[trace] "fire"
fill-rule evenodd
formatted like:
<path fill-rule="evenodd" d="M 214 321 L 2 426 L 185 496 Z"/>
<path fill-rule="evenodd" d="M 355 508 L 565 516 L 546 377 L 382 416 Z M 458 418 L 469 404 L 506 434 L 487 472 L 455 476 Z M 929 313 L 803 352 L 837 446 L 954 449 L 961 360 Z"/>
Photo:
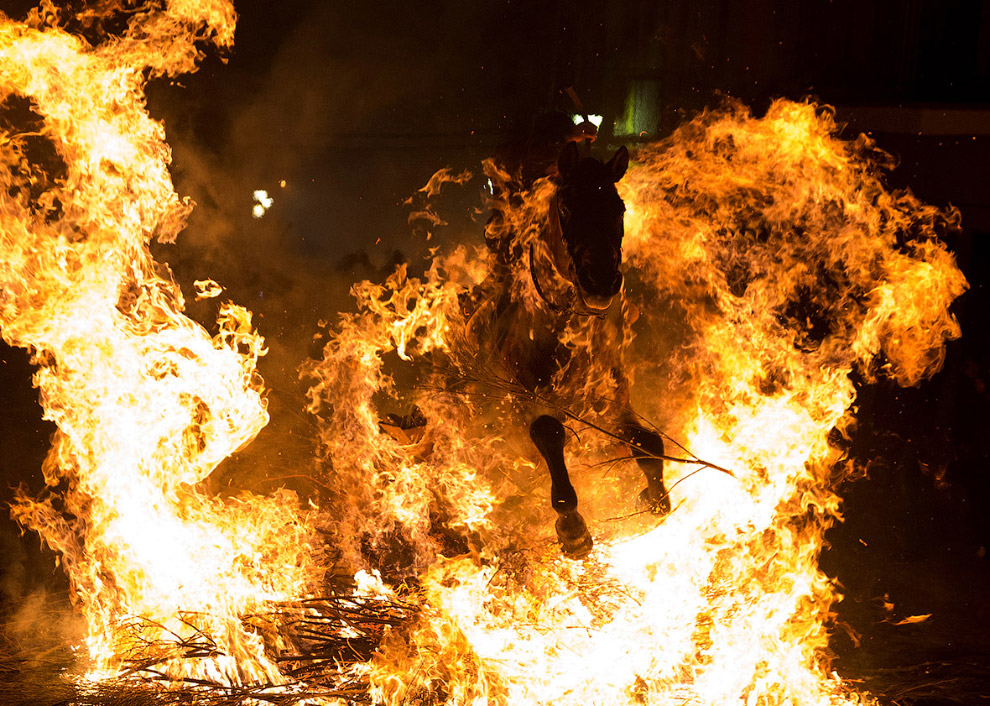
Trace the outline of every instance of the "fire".
<path fill-rule="evenodd" d="M 826 624 L 839 592 L 817 566 L 825 529 L 838 517 L 839 440 L 852 424 L 855 393 L 849 374 L 888 375 L 909 386 L 940 367 L 944 341 L 960 335 L 948 307 L 967 285 L 936 234 L 957 219 L 882 185 L 886 157 L 865 138 L 843 142 L 828 110 L 780 100 L 759 120 L 738 107 L 701 116 L 661 143 L 643 148 L 620 186 L 626 205 L 626 321 L 636 321 L 623 342 L 625 364 L 634 374 L 635 408 L 681 444 L 685 463 L 667 465 L 674 510 L 663 522 L 637 512 L 638 471 L 600 461 L 626 455 L 597 430 L 596 403 L 608 398 L 609 347 L 595 318 L 587 319 L 567 334 L 574 351 L 592 351 L 585 383 L 555 391 L 557 399 L 533 397 L 485 363 L 487 353 L 463 338 L 468 327 L 455 304 L 484 277 L 480 255 L 463 249 L 437 259 L 421 280 L 399 271 L 383 286 L 356 286 L 360 314 L 346 317 L 314 373 L 314 407 L 326 411 L 324 443 L 342 496 L 354 497 L 340 528 L 356 566 L 401 537 L 410 564 L 392 578 L 418 582 L 424 602 L 417 629 L 384 645 L 373 661 L 372 692 L 383 703 L 404 703 L 431 692 L 450 703 L 727 703 L 847 703 L 862 700 L 828 671 Z M 538 409 L 570 413 L 577 436 L 568 443 L 571 475 L 597 547 L 581 564 L 561 558 L 550 528 L 546 471 L 535 465 L 521 433 Z M 391 350 L 402 360 L 428 360 L 439 379 L 423 378 L 415 401 L 431 424 L 415 449 L 380 434 L 374 401 L 400 392 L 382 362 Z M 532 237 L 548 185 L 540 182 L 507 217 L 523 246 Z M 539 306 L 521 267 L 514 291 L 530 305 Z M 463 536 L 469 551 L 449 552 L 449 535 Z"/>
<path fill-rule="evenodd" d="M 122 35 L 94 47 L 60 29 L 58 12 L 46 4 L 22 25 L 0 15 L 0 99 L 28 104 L 36 130 L 6 126 L 0 136 L 0 330 L 7 342 L 32 350 L 44 412 L 58 427 L 44 470 L 48 488 L 37 498 L 21 492 L 12 513 L 59 553 L 89 628 L 90 676 L 104 679 L 152 669 L 168 683 L 321 691 L 326 698 L 366 692 L 376 703 L 856 703 L 866 700 L 829 671 L 827 624 L 838 589 L 817 567 L 824 531 L 839 515 L 840 439 L 854 424 L 853 371 L 913 385 L 940 368 L 945 342 L 960 334 L 948 307 L 967 284 L 937 235 L 958 218 L 883 186 L 887 158 L 866 138 L 842 141 L 828 109 L 780 100 L 760 119 L 738 106 L 700 116 L 657 144 L 642 147 L 620 187 L 626 206 L 624 336 L 610 339 L 594 317 L 573 325 L 565 342 L 587 360 L 587 374 L 546 396 L 532 395 L 508 379 L 478 347 L 463 306 L 489 271 L 483 252 L 462 247 L 437 255 L 422 277 L 400 268 L 383 284 L 355 284 L 358 313 L 343 315 L 320 360 L 309 362 L 310 408 L 321 424 L 324 501 L 305 504 L 291 492 L 216 498 L 200 484 L 227 456 L 250 442 L 269 419 L 257 362 L 266 350 L 246 308 L 224 303 L 213 335 L 183 315 L 182 291 L 149 252 L 149 240 L 173 241 L 192 206 L 173 191 L 163 127 L 144 110 L 143 81 L 194 70 L 201 41 L 230 46 L 235 15 L 229 3 L 218 0 L 137 12 Z M 601 423 L 613 363 L 633 377 L 634 409 L 665 432 L 681 461 L 666 464 L 674 511 L 662 520 L 638 510 L 641 476 Z M 566 447 L 572 478 L 596 546 L 584 562 L 562 558 L 554 540 L 546 471 L 537 464 L 524 430 L 535 409 L 566 414 L 575 433 Z M 306 641 L 270 615 L 328 630 L 350 646 L 310 669 L 295 668 Z M 504 214 L 521 246 L 531 242 L 553 184 L 543 180 Z M 348 609 L 319 611 L 329 569 L 317 536 L 330 538 Z M 414 404 L 427 424 L 401 441 L 381 431 L 384 414 Z M 522 269 L 512 291 L 524 307 L 541 305 Z M 48 165 L 29 160 L 40 140 L 56 155 Z M 195 284 L 200 298 L 220 295 L 221 285 L 206 279 Z"/>
<path fill-rule="evenodd" d="M 151 259 L 149 239 L 173 240 L 192 205 L 176 197 L 167 168 L 170 159 L 162 125 L 149 117 L 144 107 L 143 75 L 174 75 L 195 68 L 197 39 L 230 45 L 234 11 L 225 3 L 173 3 L 163 11 L 137 13 L 122 36 L 95 48 L 57 28 L 57 11 L 35 12 L 27 25 L 0 16 L 0 94 L 7 101 L 26 100 L 41 126 L 34 134 L 7 129 L 0 138 L 3 281 L 0 326 L 8 343 L 30 348 L 38 368 L 35 379 L 48 418 L 59 426 L 44 469 L 48 489 L 36 499 L 22 492 L 13 508 L 14 517 L 58 551 L 90 629 L 87 641 L 94 675 L 115 674 L 141 644 L 170 677 L 202 676 L 228 683 L 285 680 L 240 618 L 265 602 L 299 596 L 313 575 L 304 518 L 288 493 L 273 497 L 243 496 L 226 501 L 206 495 L 196 487 L 227 455 L 250 441 L 267 422 L 266 402 L 255 364 L 266 349 L 246 310 L 229 302 L 221 307 L 215 335 L 183 316 L 183 298 L 167 269 Z M 188 664 L 170 644 L 203 631 L 216 639 L 215 659 Z M 50 164 L 30 166 L 26 156 L 34 140 L 48 143 L 56 156 Z"/>

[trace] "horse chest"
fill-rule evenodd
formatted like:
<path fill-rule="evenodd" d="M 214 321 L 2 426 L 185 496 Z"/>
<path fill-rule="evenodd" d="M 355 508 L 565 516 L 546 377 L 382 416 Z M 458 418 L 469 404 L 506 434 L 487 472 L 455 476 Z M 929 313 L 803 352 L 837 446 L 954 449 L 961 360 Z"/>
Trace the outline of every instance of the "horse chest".
<path fill-rule="evenodd" d="M 561 340 L 567 326 L 567 318 L 541 310 L 532 311 L 517 303 L 511 303 L 499 315 L 495 322 L 494 348 L 500 365 L 511 377 L 532 391 L 549 386 L 555 374 L 567 361 L 570 353 Z"/>
<path fill-rule="evenodd" d="M 478 338 L 481 348 L 488 347 L 490 356 L 507 375 L 531 391 L 551 392 L 555 395 L 566 394 L 569 387 L 584 388 L 589 377 L 614 376 L 620 362 L 618 348 L 622 339 L 621 307 L 618 302 L 606 317 L 588 317 L 566 312 L 552 312 L 543 307 L 532 308 L 519 303 L 508 303 L 492 318 L 488 335 Z"/>

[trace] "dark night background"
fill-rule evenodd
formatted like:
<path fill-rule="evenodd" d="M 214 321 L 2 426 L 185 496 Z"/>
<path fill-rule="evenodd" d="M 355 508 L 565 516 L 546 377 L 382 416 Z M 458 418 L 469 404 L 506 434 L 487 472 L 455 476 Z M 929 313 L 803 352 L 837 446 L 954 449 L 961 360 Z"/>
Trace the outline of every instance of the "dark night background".
<path fill-rule="evenodd" d="M 322 320 L 347 307 L 347 283 L 380 276 L 398 259 L 420 262 L 429 247 L 455 238 L 480 240 L 485 215 L 470 216 L 481 203 L 478 178 L 451 195 L 445 213 L 451 224 L 428 241 L 421 230 L 411 234 L 403 202 L 440 167 L 473 168 L 506 138 L 525 134 L 540 111 L 572 108 L 562 89 L 572 85 L 589 112 L 605 116 L 600 143 L 613 145 L 664 136 L 688 116 L 731 95 L 761 114 L 775 97 L 813 98 L 835 106 L 848 138 L 865 131 L 901 162 L 888 181 L 894 187 L 908 186 L 926 202 L 960 208 L 963 228 L 948 239 L 972 288 L 955 306 L 964 337 L 950 345 L 944 372 L 918 388 L 903 390 L 884 383 L 860 389 L 859 430 L 849 454 L 870 472 L 843 486 L 846 522 L 831 530 L 822 568 L 846 587 L 833 640 L 839 672 L 900 703 L 990 703 L 990 359 L 986 312 L 990 274 L 990 181 L 984 171 L 990 157 L 990 0 L 903 0 L 877 3 L 846 0 L 634 0 L 600 3 L 503 0 L 368 3 L 308 0 L 239 1 L 236 45 L 226 62 L 211 52 L 199 73 L 148 87 L 150 112 L 164 121 L 174 152 L 173 174 L 179 194 L 191 196 L 199 205 L 177 246 L 155 247 L 187 293 L 194 278 L 214 277 L 232 298 L 254 310 L 273 350 L 261 368 L 272 389 L 273 422 L 250 452 L 218 473 L 221 487 L 245 467 L 261 465 L 288 476 L 310 457 L 311 442 L 294 371 Z M 24 351 L 0 347 L 0 502 L 19 481 L 37 489 L 51 427 L 42 420 Z M 64 591 L 59 573 L 33 537 L 22 538 L 4 515 L 0 521 L 0 609 L 13 610 L 38 590 Z M 267 189 L 275 203 L 262 219 L 251 218 L 253 190 Z M 216 304 L 192 302 L 189 314 L 208 324 Z M 0 0 L 0 9 L 19 18 L 32 3 Z M 249 474 L 244 484 L 260 489 L 286 480 Z M 909 615 L 933 614 L 921 624 L 892 625 Z"/>

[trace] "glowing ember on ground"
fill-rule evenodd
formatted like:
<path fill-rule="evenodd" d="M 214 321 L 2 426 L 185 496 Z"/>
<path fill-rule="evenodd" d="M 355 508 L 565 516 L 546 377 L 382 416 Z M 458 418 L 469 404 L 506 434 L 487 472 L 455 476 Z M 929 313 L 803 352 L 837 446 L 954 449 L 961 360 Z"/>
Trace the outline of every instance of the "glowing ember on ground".
<path fill-rule="evenodd" d="M 847 429 L 854 400 L 852 370 L 913 384 L 940 367 L 944 341 L 960 333 L 947 308 L 966 284 L 936 233 L 950 215 L 884 189 L 878 175 L 883 158 L 866 139 L 840 141 L 828 111 L 780 100 L 759 120 L 738 109 L 701 116 L 658 145 L 643 147 L 620 187 L 627 209 L 624 363 L 633 377 L 636 408 L 692 454 L 732 471 L 731 475 L 688 463 L 667 466 L 675 511 L 663 521 L 637 510 L 641 476 L 631 463 L 601 464 L 625 452 L 579 421 L 593 421 L 610 385 L 597 355 L 580 386 L 561 385 L 557 399 L 536 399 L 493 373 L 467 333 L 460 300 L 486 275 L 486 257 L 464 248 L 439 257 L 421 280 L 398 270 L 385 285 L 357 284 L 358 314 L 343 316 L 320 361 L 309 363 L 311 410 L 320 419 L 326 484 L 334 493 L 325 507 L 303 504 L 290 492 L 219 499 L 198 486 L 225 457 L 252 440 L 269 418 L 256 362 L 266 350 L 245 308 L 224 304 L 213 336 L 183 315 L 183 295 L 148 249 L 149 239 L 173 240 L 190 209 L 172 190 L 163 128 L 144 111 L 143 80 L 194 70 L 197 39 L 230 45 L 234 10 L 220 0 L 137 13 L 122 38 L 94 48 L 56 28 L 51 14 L 20 25 L 0 16 L 0 90 L 5 100 L 26 99 L 43 127 L 32 134 L 8 129 L 1 135 L 0 328 L 6 341 L 33 351 L 42 403 L 59 430 L 44 469 L 48 488 L 37 498 L 21 492 L 13 514 L 59 553 L 88 626 L 93 678 L 158 674 L 166 685 L 261 685 L 293 690 L 347 688 L 384 703 L 844 703 L 862 700 L 828 672 L 826 624 L 836 589 L 817 567 L 824 530 L 837 514 L 834 436 Z M 562 559 L 554 541 L 546 478 L 521 433 L 534 410 L 566 404 L 578 433 L 566 450 L 596 549 L 584 563 Z M 394 389 L 383 359 L 391 352 L 438 372 L 410 393 L 428 423 L 406 446 L 381 431 L 379 403 Z M 286 638 L 285 624 L 310 625 L 363 648 L 332 653 L 319 670 L 290 669 L 278 656 L 332 642 L 324 633 Z M 306 604 L 327 587 L 314 536 L 329 536 L 349 579 L 346 594 Z M 508 217 L 525 247 L 545 212 L 549 184 L 540 182 Z M 593 317 L 567 333 L 567 344 L 579 351 L 605 345 Z M 29 140 L 49 141 L 62 165 L 45 170 L 24 158 Z M 523 272 L 514 291 L 523 306 L 538 302 Z"/>

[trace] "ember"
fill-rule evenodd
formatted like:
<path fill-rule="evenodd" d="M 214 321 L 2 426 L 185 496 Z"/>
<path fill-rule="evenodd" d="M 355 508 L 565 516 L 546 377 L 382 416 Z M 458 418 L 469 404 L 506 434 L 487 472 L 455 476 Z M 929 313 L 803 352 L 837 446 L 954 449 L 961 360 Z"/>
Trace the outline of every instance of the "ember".
<path fill-rule="evenodd" d="M 493 267 L 482 243 L 439 250 L 421 275 L 402 264 L 385 281 L 354 284 L 355 313 L 341 314 L 319 358 L 301 364 L 321 450 L 313 478 L 327 493 L 305 499 L 288 490 L 219 497 L 204 482 L 224 459 L 251 442 L 268 421 L 266 393 L 256 365 L 267 350 L 247 308 L 223 302 L 213 335 L 185 315 L 183 293 L 149 246 L 176 238 L 193 206 L 173 191 L 163 127 L 145 111 L 144 81 L 194 71 L 202 43 L 230 47 L 235 13 L 227 1 L 169 2 L 134 13 L 120 37 L 95 46 L 64 31 L 58 12 L 36 11 L 25 24 L 0 16 L 0 99 L 27 102 L 36 130 L 6 126 L 0 136 L 0 331 L 8 343 L 31 350 L 45 415 L 59 427 L 44 467 L 46 488 L 39 496 L 19 491 L 12 515 L 58 553 L 87 626 L 87 678 L 95 688 L 134 683 L 151 692 L 185 690 L 206 700 L 482 704 L 683 703 L 838 704 L 870 701 L 830 671 L 827 625 L 839 589 L 818 567 L 824 532 L 838 518 L 839 440 L 854 420 L 853 373 L 912 386 L 941 367 L 945 343 L 961 333 L 948 307 L 968 286 L 940 237 L 959 217 L 883 186 L 890 159 L 866 137 L 841 140 L 829 107 L 779 100 L 759 119 L 738 105 L 701 114 L 658 143 L 640 144 L 617 188 L 626 208 L 622 274 L 609 292 L 626 319 L 617 336 L 600 316 L 569 318 L 558 339 L 585 368 L 549 393 L 504 374 L 472 333 L 468 306 Z M 562 557 L 549 503 L 551 478 L 528 437 L 529 422 L 548 412 L 567 422 L 567 465 L 585 527 Z M 644 472 L 603 409 L 615 403 L 615 363 L 623 365 L 640 428 L 662 429 L 667 459 L 662 478 L 647 474 L 653 508 L 640 506 Z M 501 207 L 509 252 L 530 253 L 558 186 L 551 176 L 522 183 Z M 534 308 L 545 304 L 526 265 L 507 274 L 513 305 Z M 31 162 L 31 144 L 39 139 L 52 147 L 53 165 Z M 205 278 L 194 283 L 197 298 L 219 297 L 224 287 Z M 260 218 L 273 202 L 258 190 L 254 214 Z M 574 523 L 576 501 L 560 507 L 561 521 Z M 402 402 L 416 412 L 388 417 Z"/>

